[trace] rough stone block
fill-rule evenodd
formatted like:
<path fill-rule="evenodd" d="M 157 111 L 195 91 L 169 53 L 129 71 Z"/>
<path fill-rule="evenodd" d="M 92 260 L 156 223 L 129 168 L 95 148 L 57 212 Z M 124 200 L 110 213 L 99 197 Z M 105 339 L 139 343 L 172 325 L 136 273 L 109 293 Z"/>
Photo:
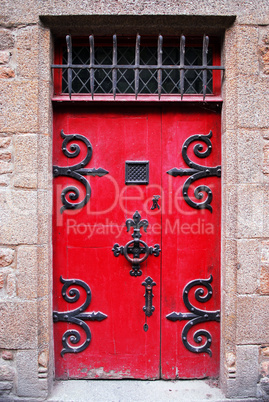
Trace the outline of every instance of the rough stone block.
<path fill-rule="evenodd" d="M 10 52 L 8 51 L 0 51 L 0 64 L 5 64 L 9 62 L 10 58 Z"/>
<path fill-rule="evenodd" d="M 237 282 L 237 289 L 238 293 L 245 294 L 251 294 L 256 292 L 258 287 L 259 265 L 260 256 L 259 240 L 239 240 L 237 245 L 238 253 L 238 259 Z"/>
<path fill-rule="evenodd" d="M 3 80 L 1 83 L 1 95 L 2 109 L 0 119 L 0 132 L 18 132 L 25 133 L 36 132 L 38 129 L 38 86 L 37 82 L 28 80 L 26 81 L 14 81 L 16 80 L 9 81 Z"/>
<path fill-rule="evenodd" d="M 46 397 L 46 392 L 41 389 L 40 383 L 38 379 L 38 358 L 37 351 L 33 350 L 24 350 L 18 352 L 16 357 L 17 379 L 17 395 L 21 397 Z"/>
<path fill-rule="evenodd" d="M 0 243 L 5 244 L 32 244 L 37 242 L 37 194 L 33 191 L 11 190 L 0 190 L 0 216 L 1 222 Z"/>
<path fill-rule="evenodd" d="M 38 240 L 40 244 L 48 243 L 48 242 L 51 235 L 52 226 L 51 228 L 52 218 L 52 196 L 51 191 L 44 190 L 39 190 L 38 193 L 38 224 L 39 228 L 38 235 Z"/>
<path fill-rule="evenodd" d="M 267 185 L 264 185 L 264 225 L 263 234 L 265 237 L 269 237 L 269 184 L 265 184 Z"/>
<path fill-rule="evenodd" d="M 259 369 L 258 362 L 258 357 L 259 353 L 258 350 L 258 346 L 254 346 L 246 345 L 248 346 L 239 345 L 236 350 L 237 362 L 237 374 L 236 381 L 238 393 L 238 396 L 243 397 L 256 397 L 257 386 Z"/>
<path fill-rule="evenodd" d="M 8 148 L 10 146 L 11 142 L 11 137 L 1 137 L 0 140 L 0 148 Z"/>
<path fill-rule="evenodd" d="M 18 297 L 25 299 L 32 299 L 37 297 L 37 246 L 19 246 L 17 253 L 17 289 Z"/>
<path fill-rule="evenodd" d="M 25 348 L 34 349 L 37 347 L 37 306 L 35 302 L 25 301 L 26 302 L 21 301 L 19 302 L 16 301 L 12 302 L 0 302 L 0 314 L 1 318 L 0 323 L 0 348 L 5 349 L 21 349 Z"/>
<path fill-rule="evenodd" d="M 224 211 L 222 223 L 222 231 L 223 235 L 227 238 L 235 238 L 237 234 L 237 207 L 238 209 L 237 202 L 237 186 L 233 185 L 223 185 L 222 192 L 223 205 Z"/>
<path fill-rule="evenodd" d="M 5 349 L 2 353 L 2 359 L 5 360 L 13 360 L 13 352 L 6 350 Z"/>
<path fill-rule="evenodd" d="M 41 189 L 50 189 L 52 185 L 52 172 L 51 163 L 52 157 L 51 159 L 52 142 L 50 137 L 46 135 L 41 135 L 40 137 L 39 135 L 38 146 L 38 170 L 37 168 L 38 174 L 38 188 Z"/>
<path fill-rule="evenodd" d="M 247 26 L 241 26 L 237 27 L 237 38 L 238 42 L 237 46 L 238 58 L 238 71 L 240 71 L 240 75 L 244 74 L 248 75 L 259 74 L 259 63 L 257 50 L 258 46 L 258 39 L 259 35 L 258 28 L 249 25 Z"/>
<path fill-rule="evenodd" d="M 11 160 L 11 153 L 7 151 L 3 152 L 0 152 L 0 160 L 2 161 L 6 161 L 10 162 Z"/>
<path fill-rule="evenodd" d="M 0 50 L 4 50 L 13 48 L 15 43 L 14 36 L 13 32 L 11 30 L 7 29 L 0 29 Z"/>
<path fill-rule="evenodd" d="M 233 78 L 234 79 L 229 79 L 225 80 L 223 87 L 223 109 L 222 116 L 223 130 L 225 131 L 230 130 L 234 130 L 237 128 L 238 116 L 238 99 L 237 101 L 238 96 L 237 79 Z"/>
<path fill-rule="evenodd" d="M 0 396 L 4 397 L 5 396 L 6 396 L 10 394 L 12 387 L 13 389 L 13 384 L 10 382 L 2 381 L 4 382 L 0 382 Z"/>
<path fill-rule="evenodd" d="M 1 272 L 0 274 L 0 288 L 1 290 L 4 286 L 4 276 Z"/>
<path fill-rule="evenodd" d="M 19 77 L 29 78 L 33 79 L 38 77 L 38 26 L 29 26 L 19 30 L 16 37 L 17 61 L 17 73 Z M 28 61 L 31 60 L 31 63 Z"/>
<path fill-rule="evenodd" d="M 261 246 L 261 262 L 264 263 L 268 263 L 269 265 L 269 241 L 262 241 Z"/>
<path fill-rule="evenodd" d="M 42 27 L 40 24 L 38 27 L 38 38 L 39 54 L 39 64 L 38 69 L 39 77 L 40 81 L 48 83 L 51 83 L 51 70 L 50 65 L 53 58 L 53 53 L 52 42 L 53 40 L 50 29 L 46 27 Z"/>
<path fill-rule="evenodd" d="M 239 77 L 238 82 L 238 111 L 238 123 L 240 127 L 245 128 L 268 128 L 268 114 L 269 92 L 269 77 L 263 78 L 256 78 L 255 76 L 251 76 L 247 79 Z"/>
<path fill-rule="evenodd" d="M 20 135 L 14 137 L 14 186 L 24 188 L 37 188 L 37 147 L 38 146 L 37 135 Z"/>
<path fill-rule="evenodd" d="M 13 274 L 9 274 L 8 276 L 7 274 L 7 279 L 6 290 L 7 294 L 9 297 L 13 297 L 16 296 L 17 291 L 16 284 L 16 276 Z"/>
<path fill-rule="evenodd" d="M 238 173 L 239 183 L 262 183 L 262 140 L 260 131 L 246 130 L 240 130 L 238 134 L 238 164 L 239 168 Z"/>
<path fill-rule="evenodd" d="M 263 265 L 261 266 L 260 281 L 260 290 L 261 294 L 268 294 L 269 296 L 269 264 L 267 265 Z"/>
<path fill-rule="evenodd" d="M 269 399 L 269 378 L 265 378 L 267 377 L 263 378 L 262 378 L 260 382 L 261 392 L 261 393 L 262 394 L 258 395 L 262 401 L 268 401 Z"/>
<path fill-rule="evenodd" d="M 239 296 L 237 302 L 237 325 L 236 338 L 238 343 L 246 345 L 247 344 L 265 344 L 268 342 L 269 324 L 269 312 L 268 308 L 269 298 L 268 296 L 249 295 L 247 296 Z"/>
<path fill-rule="evenodd" d="M 15 251 L 13 249 L 9 248 L 5 248 L 1 247 L 0 250 L 0 268 L 9 266 L 13 262 L 14 258 Z"/>
<path fill-rule="evenodd" d="M 38 293 L 38 297 L 40 297 L 47 296 L 50 292 L 51 283 L 50 276 L 51 268 L 52 264 L 50 252 L 51 251 L 47 245 L 43 245 L 45 246 L 38 246 L 37 250 L 38 264 L 38 285 L 37 289 Z"/>
<path fill-rule="evenodd" d="M 0 174 L 9 173 L 11 173 L 13 170 L 13 164 L 11 163 L 6 161 L 0 160 Z"/>
<path fill-rule="evenodd" d="M 11 174 L 1 174 L 0 177 L 0 186 L 5 187 L 9 186 L 11 181 Z"/>
<path fill-rule="evenodd" d="M 260 27 L 260 36 L 259 47 L 259 51 L 261 66 L 261 71 L 265 74 L 269 74 L 269 37 L 268 28 L 266 32 L 266 28 L 268 27 Z"/>
<path fill-rule="evenodd" d="M 239 30 L 234 27 L 233 27 L 231 28 L 230 28 L 225 31 L 225 35 L 223 53 L 223 60 L 225 68 L 225 76 L 228 80 L 229 79 L 237 77 L 238 73 L 237 62 L 237 43 L 238 45 L 237 32 Z"/>
<path fill-rule="evenodd" d="M 14 369 L 12 367 L 5 365 L 0 365 L 0 381 L 12 381 L 14 378 Z"/>
<path fill-rule="evenodd" d="M 269 144 L 266 143 L 266 145 L 264 145 L 263 150 L 263 173 L 268 174 L 269 172 Z"/>
<path fill-rule="evenodd" d="M 249 184 L 247 185 L 238 185 L 238 236 L 242 238 L 254 238 L 261 237 L 263 232 L 264 199 L 263 194 L 263 186 L 254 184 Z"/>
<path fill-rule="evenodd" d="M 223 340 L 225 340 L 225 344 L 228 345 L 234 345 L 236 342 L 236 326 L 237 322 L 236 315 L 236 304 L 237 300 L 235 295 L 231 294 L 226 295 L 226 292 L 223 292 L 222 296 L 221 329 Z"/>
<path fill-rule="evenodd" d="M 223 276 L 222 283 L 222 289 L 228 294 L 235 294 L 237 289 L 236 288 L 237 265 L 237 246 L 236 241 L 227 239 L 223 243 L 223 247 L 222 247 L 224 259 L 223 262 L 223 266 L 225 266 L 225 270 L 222 272 Z"/>
<path fill-rule="evenodd" d="M 52 323 L 50 311 L 52 311 L 52 309 L 49 297 L 45 297 L 39 301 L 38 306 L 38 341 L 39 347 L 43 350 L 48 348 L 50 343 L 50 338 L 52 333 L 52 329 L 51 327 Z"/>
<path fill-rule="evenodd" d="M 260 368 L 260 372 L 263 377 L 265 376 L 269 376 L 269 361 L 263 361 L 261 364 Z"/>
<path fill-rule="evenodd" d="M 223 183 L 230 184 L 234 184 L 238 182 L 238 170 L 237 168 L 238 164 L 238 159 L 237 144 L 238 140 L 237 135 L 237 131 L 226 130 L 222 137 L 223 150 L 222 173 L 222 179 Z"/>
<path fill-rule="evenodd" d="M 5 79 L 14 78 L 15 76 L 15 72 L 11 67 L 7 66 L 0 66 L 0 79 Z"/>

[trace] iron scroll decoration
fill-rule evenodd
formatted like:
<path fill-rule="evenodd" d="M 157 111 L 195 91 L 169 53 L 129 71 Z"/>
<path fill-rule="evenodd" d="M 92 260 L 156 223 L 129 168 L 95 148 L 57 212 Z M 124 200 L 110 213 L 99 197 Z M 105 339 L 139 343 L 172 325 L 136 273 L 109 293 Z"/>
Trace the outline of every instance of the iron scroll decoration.
<path fill-rule="evenodd" d="M 208 157 L 211 153 L 212 149 L 212 144 L 210 140 L 212 136 L 212 131 L 210 130 L 209 134 L 205 135 L 198 134 L 190 136 L 184 143 L 182 149 L 182 155 L 184 162 L 192 169 L 173 168 L 166 172 L 174 177 L 181 176 L 190 176 L 185 182 L 183 186 L 183 197 L 188 205 L 195 209 L 207 209 L 212 213 L 212 208 L 211 204 L 213 196 L 211 189 L 205 185 L 200 185 L 194 189 L 194 195 L 197 200 L 202 200 L 204 197 L 204 193 L 206 193 L 207 197 L 204 201 L 200 202 L 196 202 L 190 199 L 188 192 L 190 185 L 195 181 L 202 178 L 215 176 L 217 177 L 221 177 L 221 166 L 211 167 L 203 166 L 191 161 L 187 154 L 187 151 L 190 144 L 196 141 L 201 141 L 205 143 L 208 148 L 203 152 L 203 144 L 196 144 L 193 149 L 195 155 L 200 158 L 204 158 Z"/>
<path fill-rule="evenodd" d="M 53 311 L 53 322 L 55 323 L 61 321 L 76 324 L 84 330 L 86 335 L 86 340 L 79 346 L 77 347 L 69 345 L 68 338 L 71 344 L 75 345 L 79 343 L 81 338 L 80 333 L 76 330 L 68 330 L 63 334 L 62 341 L 63 348 L 61 352 L 62 358 L 65 353 L 77 353 L 81 352 L 87 348 L 91 341 L 91 330 L 85 322 L 86 320 L 91 321 L 101 321 L 107 318 L 107 315 L 99 311 L 97 312 L 88 312 L 84 313 L 91 301 L 91 290 L 87 283 L 78 279 L 64 279 L 61 275 L 60 280 L 63 284 L 61 293 L 65 301 L 69 303 L 74 303 L 80 299 L 80 292 L 77 288 L 72 288 L 67 292 L 68 288 L 73 285 L 82 287 L 86 293 L 86 300 L 81 306 L 71 311 L 61 312 Z"/>
<path fill-rule="evenodd" d="M 187 337 L 189 330 L 195 325 L 199 323 L 207 322 L 212 321 L 220 322 L 220 310 L 212 311 L 201 310 L 198 308 L 193 306 L 190 302 L 188 298 L 190 289 L 194 287 L 199 285 L 203 286 L 207 289 L 207 293 L 204 297 L 204 289 L 200 288 L 196 289 L 195 294 L 196 300 L 200 302 L 205 303 L 211 299 L 213 293 L 211 283 L 213 279 L 212 275 L 207 279 L 199 280 L 194 280 L 188 283 L 185 287 L 183 291 L 183 300 L 186 307 L 190 312 L 190 313 L 173 312 L 167 315 L 166 318 L 171 321 L 175 321 L 190 320 L 184 327 L 182 331 L 182 340 L 184 345 L 190 352 L 197 353 L 208 353 L 211 358 L 212 352 L 210 348 L 212 341 L 212 336 L 207 330 L 201 329 L 195 332 L 193 336 L 194 341 L 198 344 L 202 344 L 203 338 L 201 337 L 205 337 L 207 339 L 203 345 L 195 347 L 188 342 Z"/>
<path fill-rule="evenodd" d="M 80 146 L 77 144 L 70 144 L 70 150 L 66 149 L 69 143 L 74 140 L 82 141 L 87 146 L 87 154 L 83 161 L 72 166 L 62 167 L 54 165 L 53 168 L 53 177 L 63 176 L 70 177 L 80 182 L 85 186 L 86 194 L 83 200 L 79 202 L 70 202 L 67 198 L 68 192 L 70 201 L 76 201 L 79 197 L 80 193 L 78 188 L 74 186 L 68 186 L 62 191 L 61 198 L 63 205 L 60 210 L 61 214 L 65 209 L 77 209 L 81 208 L 87 204 L 91 196 L 91 188 L 89 183 L 84 176 L 96 176 L 101 177 L 109 173 L 108 171 L 102 168 L 85 168 L 92 158 L 92 146 L 89 140 L 85 136 L 78 134 L 74 134 L 66 135 L 62 129 L 61 132 L 61 137 L 63 138 L 62 149 L 65 156 L 69 158 L 76 158 L 80 153 Z"/>
<path fill-rule="evenodd" d="M 127 242 L 125 246 L 121 246 L 117 243 L 115 243 L 112 249 L 115 257 L 118 257 L 121 253 L 126 259 L 126 260 L 132 264 L 132 268 L 129 275 L 137 277 L 142 275 L 142 272 L 140 268 L 140 264 L 146 260 L 150 254 L 158 257 L 161 251 L 159 243 L 149 247 L 145 242 L 140 239 L 142 235 L 141 236 L 140 230 L 142 226 L 145 232 L 146 232 L 149 222 L 145 219 L 141 220 L 141 216 L 137 210 L 133 215 L 133 219 L 127 219 L 126 222 L 127 231 L 128 233 L 132 226 L 134 229 L 132 236 L 134 240 Z M 133 254 L 133 258 L 129 257 Z M 139 256 L 142 255 L 142 257 Z"/>

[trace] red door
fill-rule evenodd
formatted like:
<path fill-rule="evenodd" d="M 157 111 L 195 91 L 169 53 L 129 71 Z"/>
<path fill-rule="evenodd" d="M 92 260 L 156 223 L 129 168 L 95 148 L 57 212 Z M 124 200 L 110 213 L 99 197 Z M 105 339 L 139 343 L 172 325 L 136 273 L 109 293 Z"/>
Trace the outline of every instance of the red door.
<path fill-rule="evenodd" d="M 170 378 L 199 378 L 218 375 L 219 360 L 220 240 L 220 113 L 212 108 L 173 106 L 68 106 L 56 106 L 54 113 L 54 289 L 54 321 L 56 378 L 139 378 L 143 379 Z"/>

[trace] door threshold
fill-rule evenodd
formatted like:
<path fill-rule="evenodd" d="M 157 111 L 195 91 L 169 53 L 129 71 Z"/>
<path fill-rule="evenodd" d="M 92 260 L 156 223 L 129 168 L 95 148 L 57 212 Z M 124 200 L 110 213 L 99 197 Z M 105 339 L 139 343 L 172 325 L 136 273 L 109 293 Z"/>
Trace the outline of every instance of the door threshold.
<path fill-rule="evenodd" d="M 153 381 L 145 380 L 101 380 L 81 380 L 55 381 L 51 396 L 46 400 L 56 402 L 85 402 L 128 402 L 145 401 L 149 402 L 166 401 L 178 401 L 182 402 L 187 401 L 195 402 L 212 401 L 228 401 L 231 399 L 226 399 L 220 389 L 212 385 L 212 381 L 204 380 L 175 380 L 171 381 L 157 380 Z M 241 400 L 233 400 L 233 402 Z"/>

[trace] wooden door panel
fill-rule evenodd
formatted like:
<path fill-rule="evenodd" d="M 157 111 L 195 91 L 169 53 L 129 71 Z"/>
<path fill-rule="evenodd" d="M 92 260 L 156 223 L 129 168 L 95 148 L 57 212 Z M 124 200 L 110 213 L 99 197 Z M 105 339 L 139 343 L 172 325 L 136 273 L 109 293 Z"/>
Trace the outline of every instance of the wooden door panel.
<path fill-rule="evenodd" d="M 160 113 L 155 111 L 150 113 L 142 108 L 118 110 L 112 107 L 109 112 L 104 108 L 79 109 L 67 112 L 61 108 L 55 112 L 54 136 L 59 136 L 61 129 L 67 134 L 79 133 L 89 139 L 92 146 L 92 158 L 88 167 L 103 168 L 110 173 L 102 177 L 88 177 L 91 187 L 91 198 L 84 207 L 75 211 L 64 211 L 59 218 L 60 209 L 55 200 L 55 222 L 61 222 L 54 229 L 56 233 L 54 246 L 55 258 L 54 292 L 55 309 L 73 309 L 61 301 L 61 291 L 60 274 L 65 278 L 77 278 L 88 284 L 92 293 L 92 299 L 87 311 L 100 311 L 108 316 L 101 322 L 89 322 L 92 338 L 87 348 L 78 354 L 66 353 L 61 358 L 59 345 L 64 331 L 55 327 L 55 341 L 57 345 L 56 371 L 58 378 L 160 378 L 160 259 L 152 256 L 142 264 L 142 276 L 134 277 L 130 275 L 131 265 L 122 255 L 115 257 L 112 251 L 113 244 L 117 243 L 123 246 L 132 239 L 133 228 L 127 233 L 125 221 L 132 218 L 137 209 L 141 215 L 141 219 L 148 219 L 150 225 L 146 234 L 141 227 L 142 240 L 150 246 L 160 242 L 160 231 L 156 234 L 152 228 L 152 224 L 161 222 L 160 214 L 149 215 L 153 191 L 150 186 L 125 186 L 125 161 L 149 161 L 149 175 L 151 182 L 161 187 L 160 175 L 157 166 L 161 151 L 160 147 L 161 117 Z M 145 302 L 145 287 L 141 284 L 150 275 L 156 283 L 154 290 L 154 305 L 157 309 L 152 316 L 147 318 L 149 329 L 146 333 L 144 327 L 146 319 L 144 310 Z M 58 155 L 61 143 L 58 138 L 55 149 L 57 165 L 67 166 L 66 157 Z M 66 178 L 57 178 L 60 192 L 64 185 L 70 184 Z M 65 265 L 61 264 L 60 254 L 65 254 Z M 84 188 L 71 179 L 83 194 Z M 69 161 L 69 165 L 75 164 L 78 157 Z M 71 328 L 72 324 L 65 324 L 66 328 Z"/>
<path fill-rule="evenodd" d="M 205 303 L 201 303 L 194 298 L 194 291 L 199 287 L 204 290 L 204 297 L 207 293 L 207 289 L 201 284 L 190 290 L 189 299 L 194 306 L 202 310 L 215 311 L 219 309 L 220 303 L 220 209 L 221 182 L 219 177 L 205 177 L 194 182 L 194 188 L 200 185 L 207 185 L 214 195 L 211 204 L 213 211 L 206 209 L 193 209 L 185 201 L 182 194 L 183 184 L 189 176 L 173 177 L 165 172 L 175 167 L 189 169 L 182 157 L 182 146 L 189 137 L 196 134 L 207 135 L 212 129 L 212 152 L 207 158 L 199 158 L 194 155 L 193 148 L 198 143 L 203 145 L 202 153 L 208 148 L 202 140 L 196 141 L 188 147 L 188 155 L 191 160 L 200 165 L 213 167 L 220 164 L 221 144 L 220 115 L 214 110 L 209 110 L 197 108 L 183 108 L 179 111 L 171 108 L 165 110 L 162 118 L 163 186 L 164 193 L 169 193 L 169 197 L 165 198 L 162 221 L 162 319 L 162 377 L 167 379 L 172 378 L 200 378 L 208 376 L 217 376 L 219 369 L 219 346 L 220 330 L 218 322 L 204 322 L 193 326 L 192 330 L 188 332 L 187 337 L 188 342 L 195 347 L 199 347 L 205 343 L 206 338 L 202 336 L 202 342 L 198 343 L 193 340 L 193 333 L 201 329 L 209 331 L 212 341 L 210 348 L 212 356 L 207 353 L 195 353 L 187 350 L 182 341 L 182 331 L 188 320 L 172 322 L 165 317 L 172 312 L 191 313 L 186 307 L 183 300 L 183 291 L 186 285 L 195 279 L 204 280 L 213 277 L 212 283 L 213 297 Z M 193 189 L 189 189 L 190 197 L 195 200 Z M 206 196 L 201 200 L 195 199 L 197 203 L 205 200 Z M 165 267 L 170 267 L 168 275 Z"/>
<path fill-rule="evenodd" d="M 74 210 L 66 209 L 61 213 L 62 204 L 61 193 L 68 186 L 76 186 L 80 193 L 77 203 L 85 198 L 85 186 L 71 177 L 55 177 L 54 185 L 54 312 L 72 311 L 80 306 L 86 294 L 82 288 L 80 298 L 76 303 L 67 303 L 63 296 L 61 276 L 65 279 L 79 279 L 91 288 L 91 301 L 84 313 L 99 311 L 107 316 L 100 321 L 85 321 L 91 332 L 91 339 L 87 347 L 79 353 L 67 352 L 61 358 L 62 339 L 66 331 L 79 327 L 73 323 L 59 322 L 55 323 L 56 378 L 166 378 L 198 378 L 217 375 L 219 366 L 219 323 L 213 320 L 196 324 L 188 331 L 187 338 L 189 344 L 199 347 L 206 342 L 206 330 L 212 339 L 208 352 L 198 353 L 187 349 L 182 340 L 182 331 L 190 320 L 172 321 L 166 318 L 171 313 L 190 313 L 184 301 L 183 292 L 187 285 L 199 279 L 203 282 L 188 290 L 188 300 L 201 311 L 218 311 L 220 303 L 220 201 L 221 187 L 219 177 L 205 177 L 196 181 L 188 191 L 190 198 L 198 203 L 205 201 L 195 199 L 194 188 L 200 185 L 209 187 L 213 195 L 210 205 L 213 209 L 195 209 L 186 203 L 182 194 L 183 185 L 189 176 L 174 177 L 166 172 L 174 168 L 189 169 L 182 157 L 182 144 L 190 137 L 196 134 L 206 135 L 211 131 L 212 152 L 203 159 L 194 154 L 193 148 L 199 141 L 194 142 L 188 149 L 189 158 L 198 165 L 213 167 L 220 165 L 220 115 L 218 111 L 191 106 L 170 106 L 165 107 L 106 107 L 56 107 L 54 113 L 54 166 L 72 166 L 82 160 L 88 152 L 82 141 L 73 141 L 80 145 L 81 152 L 76 158 L 67 158 L 62 149 L 61 129 L 67 135 L 76 133 L 87 138 L 92 145 L 92 156 L 87 168 L 102 168 L 110 173 L 102 176 L 86 176 L 91 188 L 91 197 L 84 207 Z M 149 224 L 146 232 L 140 228 L 141 238 L 148 246 L 160 245 L 162 251 L 158 257 L 151 255 L 141 264 L 142 276 L 130 276 L 131 265 L 123 255 L 114 256 L 112 250 L 115 243 L 123 246 L 132 240 L 133 227 L 127 233 L 126 220 L 132 219 L 137 210 L 143 219 L 147 219 Z M 125 185 L 125 161 L 149 161 L 149 185 Z M 145 304 L 145 287 L 141 284 L 149 276 L 156 284 L 153 288 L 153 305 L 156 309 L 151 316 L 146 318 L 143 308 Z M 203 303 L 195 298 L 194 291 L 202 287 L 205 296 L 212 286 L 213 296 Z M 193 339 L 194 332 L 203 329 L 202 343 L 197 344 Z M 152 209 L 154 195 L 159 195 L 158 208 Z M 83 344 L 87 338 L 81 327 L 81 339 L 76 346 Z M 203 147 L 199 152 L 206 152 L 206 145 L 200 140 Z M 143 330 L 146 321 L 149 330 Z"/>

